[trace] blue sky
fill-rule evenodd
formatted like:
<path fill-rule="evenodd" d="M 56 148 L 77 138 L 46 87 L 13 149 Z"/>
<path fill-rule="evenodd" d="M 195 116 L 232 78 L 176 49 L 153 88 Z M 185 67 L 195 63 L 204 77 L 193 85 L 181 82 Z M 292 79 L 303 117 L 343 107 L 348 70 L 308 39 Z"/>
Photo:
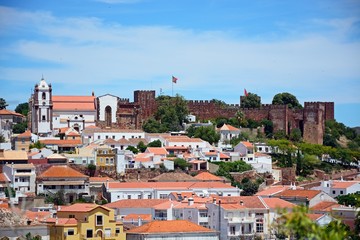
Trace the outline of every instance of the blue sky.
<path fill-rule="evenodd" d="M 179 80 L 174 86 L 174 92 L 183 95 L 186 99 L 201 100 L 219 99 L 229 103 L 237 103 L 244 90 L 261 95 L 263 103 L 270 103 L 274 95 L 281 92 L 289 92 L 295 95 L 302 104 L 306 101 L 335 101 L 335 119 L 351 127 L 360 125 L 360 0 L 325 1 L 282 1 L 254 0 L 250 1 L 230 0 L 88 0 L 54 0 L 50 1 L 36 0 L 0 0 L 0 94 L 10 105 L 7 109 L 13 109 L 20 103 L 27 101 L 34 86 L 43 76 L 53 87 L 53 95 L 89 95 L 93 90 L 97 96 L 108 93 L 133 100 L 133 90 L 163 90 L 164 94 L 172 95 L 171 75 L 176 76 Z"/>

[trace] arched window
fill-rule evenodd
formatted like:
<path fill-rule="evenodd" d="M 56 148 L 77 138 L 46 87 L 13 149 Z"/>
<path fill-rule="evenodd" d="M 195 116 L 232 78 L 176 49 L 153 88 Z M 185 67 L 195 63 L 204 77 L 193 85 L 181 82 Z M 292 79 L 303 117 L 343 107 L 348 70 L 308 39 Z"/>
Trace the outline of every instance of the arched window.
<path fill-rule="evenodd" d="M 112 122 L 112 110 L 110 106 L 106 106 L 105 111 L 105 118 L 106 126 L 110 127 Z"/>
<path fill-rule="evenodd" d="M 42 99 L 45 100 L 46 98 L 46 93 L 44 91 L 42 94 Z"/>

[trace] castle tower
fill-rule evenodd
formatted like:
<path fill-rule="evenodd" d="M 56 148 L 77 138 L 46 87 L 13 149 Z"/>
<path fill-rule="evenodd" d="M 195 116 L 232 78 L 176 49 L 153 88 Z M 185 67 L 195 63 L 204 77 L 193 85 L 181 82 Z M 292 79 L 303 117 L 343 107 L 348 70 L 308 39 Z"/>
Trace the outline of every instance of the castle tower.
<path fill-rule="evenodd" d="M 53 125 L 52 120 L 53 114 L 52 91 L 51 84 L 47 84 L 43 77 L 40 82 L 35 85 L 34 93 L 33 93 L 29 103 L 31 111 L 30 119 L 31 123 L 31 131 L 36 134 L 40 136 L 52 136 Z"/>

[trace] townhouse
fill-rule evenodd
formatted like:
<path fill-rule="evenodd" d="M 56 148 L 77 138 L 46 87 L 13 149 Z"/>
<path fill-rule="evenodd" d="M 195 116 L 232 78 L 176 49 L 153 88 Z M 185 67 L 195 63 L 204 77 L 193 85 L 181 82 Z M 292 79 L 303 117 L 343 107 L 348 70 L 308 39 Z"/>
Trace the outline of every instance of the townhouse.
<path fill-rule="evenodd" d="M 29 149 L 29 147 L 32 142 L 32 136 L 31 131 L 27 130 L 25 132 L 13 137 L 12 142 L 13 142 L 13 146 L 14 150 L 19 150 L 28 151 Z"/>
<path fill-rule="evenodd" d="M 37 177 L 37 195 L 42 194 L 48 195 L 52 195 L 59 191 L 59 190 L 63 190 L 64 192 L 65 201 L 70 203 L 82 197 L 90 194 L 89 185 L 89 176 L 83 174 L 77 171 L 66 165 L 53 165 Z"/>
<path fill-rule="evenodd" d="M 88 239 L 101 240 L 126 240 L 126 235 L 123 230 L 123 223 L 115 220 L 114 211 L 106 207 L 94 204 L 81 204 L 79 203 L 68 206 L 59 206 L 56 218 L 50 218 L 46 220 L 50 227 L 50 235 L 51 239 L 72 240 Z"/>
<path fill-rule="evenodd" d="M 123 199 L 163 199 L 167 198 L 171 192 L 193 192 L 198 195 L 203 194 L 212 194 L 224 196 L 239 196 L 241 190 L 228 184 L 220 182 L 117 182 L 115 183 L 110 183 L 106 184 L 104 191 L 104 196 L 109 200 L 107 201 L 112 202 Z"/>
<path fill-rule="evenodd" d="M 280 198 L 287 201 L 291 202 L 297 205 L 304 205 L 309 207 L 310 208 L 323 201 L 336 202 L 336 200 L 331 197 L 327 194 L 326 193 L 319 190 L 307 190 L 293 189 L 289 189 L 280 192 L 274 195 L 274 197 Z"/>
<path fill-rule="evenodd" d="M 35 178 L 36 180 L 35 166 L 32 164 L 7 164 L 3 166 L 3 172 L 7 177 L 9 179 L 10 185 L 15 191 L 22 193 L 35 193 Z"/>
<path fill-rule="evenodd" d="M 329 180 L 325 181 L 322 181 L 319 187 L 314 187 L 311 189 L 324 191 L 326 193 L 330 196 L 334 198 L 340 195 L 346 195 L 352 193 L 354 193 L 360 191 L 360 181 L 354 181 L 334 180 Z"/>

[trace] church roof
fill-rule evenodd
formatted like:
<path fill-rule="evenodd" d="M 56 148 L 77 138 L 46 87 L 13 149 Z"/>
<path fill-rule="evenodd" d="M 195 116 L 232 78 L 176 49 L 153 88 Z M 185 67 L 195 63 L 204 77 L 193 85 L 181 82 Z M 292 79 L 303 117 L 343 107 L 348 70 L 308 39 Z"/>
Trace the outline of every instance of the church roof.
<path fill-rule="evenodd" d="M 66 110 L 73 111 L 80 111 L 78 110 L 87 111 L 95 111 L 96 109 L 95 100 L 95 96 L 54 96 L 52 97 L 53 103 L 53 107 L 54 111 Z"/>

